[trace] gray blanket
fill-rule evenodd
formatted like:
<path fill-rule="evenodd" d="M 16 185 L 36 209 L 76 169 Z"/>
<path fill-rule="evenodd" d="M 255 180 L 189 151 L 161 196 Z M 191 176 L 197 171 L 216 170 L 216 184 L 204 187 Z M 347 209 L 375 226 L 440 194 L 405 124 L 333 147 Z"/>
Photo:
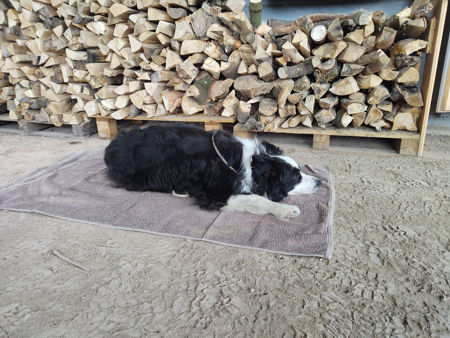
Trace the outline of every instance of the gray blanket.
<path fill-rule="evenodd" d="M 324 181 L 317 193 L 311 195 L 291 196 L 282 202 L 299 205 L 301 212 L 299 217 L 288 220 L 280 220 L 270 215 L 262 216 L 236 212 L 205 211 L 196 206 L 191 198 L 181 198 L 166 194 L 150 192 L 131 192 L 114 186 L 106 176 L 106 168 L 103 162 L 103 151 L 96 150 L 72 154 L 49 166 L 39 169 L 17 181 L 0 188 L 0 209 L 42 213 L 51 216 L 121 229 L 195 239 L 239 247 L 263 250 L 283 254 L 325 257 L 330 259 L 332 252 L 332 230 L 334 206 L 334 190 L 333 181 L 328 168 L 315 168 L 304 166 L 302 170 L 319 178 Z"/>

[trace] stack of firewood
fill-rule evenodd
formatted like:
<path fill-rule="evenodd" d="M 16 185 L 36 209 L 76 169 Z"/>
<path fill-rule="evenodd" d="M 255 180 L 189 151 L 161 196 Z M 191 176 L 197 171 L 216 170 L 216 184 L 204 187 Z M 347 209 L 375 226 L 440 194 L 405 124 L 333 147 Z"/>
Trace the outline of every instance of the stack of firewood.
<path fill-rule="evenodd" d="M 103 15 L 96 15 L 95 20 L 86 24 L 87 32 L 86 37 L 96 45 L 98 49 L 95 53 L 100 61 L 86 64 L 87 76 L 95 79 L 96 84 L 90 83 L 94 95 L 85 105 L 85 111 L 90 116 L 100 115 L 121 119 L 138 115 L 143 113 L 151 117 L 182 113 L 189 115 L 201 112 L 211 115 L 229 114 L 233 115 L 235 111 L 222 112 L 223 99 L 229 92 L 235 73 L 225 79 L 226 65 L 230 54 L 234 51 L 234 57 L 240 58 L 238 49 L 242 43 L 234 21 L 239 19 L 245 23 L 249 33 L 253 34 L 253 29 L 243 11 L 245 0 L 234 0 L 206 2 L 195 0 L 174 0 L 142 1 L 117 1 L 99 11 Z M 87 53 L 91 51 L 90 43 L 85 43 Z M 222 20 L 228 20 L 229 27 L 225 27 Z"/>
<path fill-rule="evenodd" d="M 415 0 L 413 5 L 387 19 L 382 11 L 373 13 L 362 10 L 350 15 L 313 15 L 301 17 L 293 22 L 271 20 L 255 29 L 243 11 L 246 0 L 66 0 L 48 1 L 26 0 L 7 0 L 0 4 L 3 56 L 0 60 L 0 71 L 6 74 L 10 84 L 3 83 L 0 99 L 7 100 L 11 117 L 48 120 L 55 124 L 80 122 L 95 115 L 108 116 L 118 119 L 144 114 L 150 117 L 181 113 L 187 115 L 197 114 L 234 116 L 249 129 L 274 129 L 317 125 L 324 128 L 333 125 L 340 127 L 368 125 L 379 130 L 383 128 L 417 130 L 416 124 L 423 102 L 418 88 L 420 53 L 428 44 L 423 39 L 432 6 L 428 0 Z"/>
<path fill-rule="evenodd" d="M 5 113 L 7 110 L 7 108 L 14 109 L 14 106 L 10 106 L 14 103 L 14 88 L 8 80 L 8 75 L 3 70 L 5 63 L 5 59 L 4 55 L 0 51 L 0 113 Z M 3 2 L 0 2 L 0 30 L 6 28 L 8 20 L 7 19 L 7 11 L 9 8 L 7 4 Z M 3 46 L 5 42 L 0 33 L 0 46 Z"/>
<path fill-rule="evenodd" d="M 60 126 L 64 123 L 76 124 L 84 120 L 84 113 L 73 114 L 73 101 L 68 91 L 68 82 L 72 80 L 72 75 L 68 67 L 66 57 L 66 49 L 75 43 L 74 36 L 71 36 L 67 24 L 58 12 L 65 7 L 72 8 L 67 4 L 57 1 L 54 7 L 49 3 L 28 0 L 16 1 L 11 1 L 2 2 L 10 6 L 6 12 L 6 26 L 2 30 L 2 49 L 5 60 L 0 70 L 8 75 L 8 79 L 13 87 L 14 98 L 8 98 L 8 108 L 10 117 L 15 120 L 22 119 L 38 122 L 49 123 Z"/>
<path fill-rule="evenodd" d="M 421 39 L 427 28 L 427 19 L 434 7 L 427 0 L 416 0 L 411 8 L 406 8 L 388 19 L 382 11 L 373 13 L 361 10 L 349 15 L 314 15 L 300 18 L 293 22 L 270 21 L 269 35 L 263 35 L 270 45 L 257 46 L 258 77 L 247 76 L 243 82 L 248 90 L 251 82 L 265 84 L 261 80 L 272 81 L 273 88 L 264 89 L 259 103 L 257 121 L 246 122 L 247 116 L 238 111 L 238 118 L 250 128 L 262 129 L 269 131 L 301 125 L 311 127 L 316 124 L 323 128 L 334 126 L 340 128 L 368 125 L 380 130 L 384 128 L 395 130 L 402 129 L 417 132 L 417 120 L 421 112 L 423 104 L 421 93 L 417 85 L 419 81 L 420 51 L 427 47 L 427 42 Z M 235 87 L 241 79 L 236 79 Z"/>

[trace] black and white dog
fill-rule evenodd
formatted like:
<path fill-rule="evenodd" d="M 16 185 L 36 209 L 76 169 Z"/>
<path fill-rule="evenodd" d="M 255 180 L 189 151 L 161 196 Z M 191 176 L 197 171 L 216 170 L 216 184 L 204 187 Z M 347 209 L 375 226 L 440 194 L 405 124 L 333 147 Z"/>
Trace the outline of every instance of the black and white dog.
<path fill-rule="evenodd" d="M 319 180 L 301 173 L 299 165 L 291 158 L 283 155 L 281 150 L 268 142 L 260 142 L 256 139 L 241 139 L 225 132 L 207 132 L 200 128 L 183 124 L 168 126 L 153 125 L 145 129 L 136 128 L 115 138 L 106 149 L 104 159 L 108 169 L 108 176 L 120 186 L 133 191 L 151 191 L 180 194 L 187 194 L 195 198 L 200 207 L 211 210 L 216 209 L 243 211 L 258 214 L 271 214 L 280 218 L 297 217 L 300 213 L 298 206 L 277 203 L 288 195 L 308 194 L 315 192 L 320 184 Z"/>

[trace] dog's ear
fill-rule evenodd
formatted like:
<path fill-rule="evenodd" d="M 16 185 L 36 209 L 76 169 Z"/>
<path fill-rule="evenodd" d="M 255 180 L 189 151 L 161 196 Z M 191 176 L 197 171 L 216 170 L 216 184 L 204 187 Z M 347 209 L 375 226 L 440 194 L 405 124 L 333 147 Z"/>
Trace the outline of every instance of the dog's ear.
<path fill-rule="evenodd" d="M 286 194 L 283 191 L 283 186 L 281 183 L 278 170 L 277 171 L 276 163 L 273 158 L 267 155 L 263 154 L 264 155 L 254 155 L 252 158 L 252 165 L 253 187 L 252 189 L 253 193 L 263 196 L 266 195 L 270 200 L 278 202 L 284 198 Z"/>
<path fill-rule="evenodd" d="M 274 145 L 266 141 L 262 141 L 262 145 L 263 145 L 267 153 L 267 154 L 274 155 L 282 155 L 283 153 L 283 151 L 281 149 Z"/>

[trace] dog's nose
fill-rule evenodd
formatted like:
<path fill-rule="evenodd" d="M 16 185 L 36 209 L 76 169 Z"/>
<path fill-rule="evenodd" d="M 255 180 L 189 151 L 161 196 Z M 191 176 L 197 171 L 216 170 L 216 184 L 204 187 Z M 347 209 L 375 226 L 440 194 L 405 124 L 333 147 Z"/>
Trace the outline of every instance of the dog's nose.
<path fill-rule="evenodd" d="M 322 183 L 322 181 L 316 179 L 315 182 L 315 187 L 316 189 L 320 187 Z"/>

